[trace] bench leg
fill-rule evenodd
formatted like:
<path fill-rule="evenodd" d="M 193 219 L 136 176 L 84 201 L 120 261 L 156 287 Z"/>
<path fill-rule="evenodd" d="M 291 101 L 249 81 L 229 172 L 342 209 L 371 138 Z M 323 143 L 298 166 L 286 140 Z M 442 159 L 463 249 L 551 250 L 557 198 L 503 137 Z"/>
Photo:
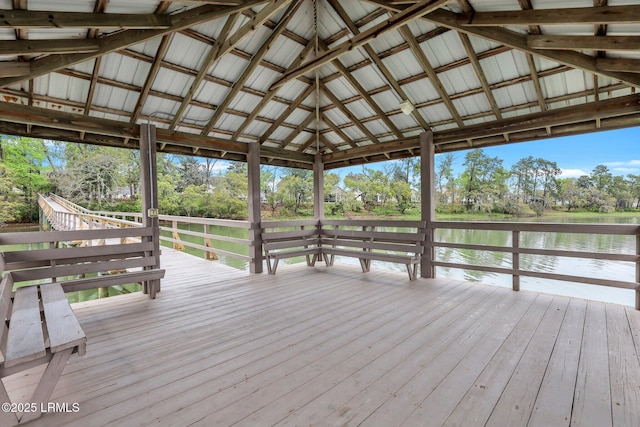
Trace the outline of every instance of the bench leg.
<path fill-rule="evenodd" d="M 151 280 L 153 281 L 148 281 L 149 297 L 150 299 L 154 299 L 156 298 L 156 294 L 160 291 L 160 280 Z"/>
<path fill-rule="evenodd" d="M 311 263 L 308 262 L 308 265 L 313 267 L 317 261 L 318 259 L 318 254 L 313 254 L 312 258 L 311 259 Z"/>
<path fill-rule="evenodd" d="M 29 402 L 32 403 L 36 403 L 39 409 L 41 404 L 45 404 L 48 402 L 53 390 L 65 367 L 72 353 L 73 348 L 69 348 L 55 353 L 48 364 L 42 377 L 35 390 L 33 395 Z M 21 414 L 19 417 L 20 422 L 23 423 L 32 420 L 41 416 L 41 412 L 29 412 Z"/>
<path fill-rule="evenodd" d="M 410 281 L 411 280 L 415 280 L 417 276 L 417 264 L 406 264 L 407 269 Z"/>
<path fill-rule="evenodd" d="M 367 259 L 361 259 L 361 258 L 359 259 L 362 270 L 365 273 L 370 271 L 371 260 Z"/>
<path fill-rule="evenodd" d="M 334 260 L 335 256 L 332 254 L 324 254 L 325 264 L 328 266 L 333 266 L 334 264 Z"/>

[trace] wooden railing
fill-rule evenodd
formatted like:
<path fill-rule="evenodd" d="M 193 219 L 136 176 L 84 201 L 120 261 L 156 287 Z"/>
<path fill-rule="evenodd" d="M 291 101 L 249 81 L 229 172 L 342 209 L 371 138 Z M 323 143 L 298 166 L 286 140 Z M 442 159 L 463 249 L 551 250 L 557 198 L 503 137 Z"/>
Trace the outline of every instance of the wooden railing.
<path fill-rule="evenodd" d="M 460 222 L 432 221 L 427 227 L 427 237 L 423 256 L 435 276 L 435 267 L 443 267 L 511 275 L 513 290 L 520 290 L 520 277 L 530 277 L 635 290 L 636 308 L 640 310 L 640 225 L 610 224 L 525 223 L 515 222 Z M 249 256 L 215 248 L 213 242 L 220 241 L 235 243 L 248 247 L 256 244 L 249 239 L 221 235 L 211 229 L 218 227 L 250 230 L 250 222 L 160 215 L 160 220 L 166 224 L 160 228 L 172 237 L 162 236 L 161 240 L 172 243 L 176 247 L 186 246 L 202 250 L 208 258 L 214 258 L 213 252 L 250 262 Z M 576 258 L 609 261 L 621 261 L 635 264 L 635 277 L 628 277 L 621 280 L 593 277 L 577 274 L 561 274 L 553 272 L 528 270 L 521 267 L 521 255 Z M 635 240 L 635 251 L 624 253 L 566 250 L 553 248 L 525 247 L 521 244 L 522 233 L 555 233 L 628 236 Z M 315 227 L 353 227 L 363 229 L 394 227 L 410 227 L 415 224 L 405 221 L 365 220 L 312 220 L 264 221 L 261 225 L 262 230 L 297 235 L 303 230 Z M 438 259 L 436 248 L 445 248 L 503 253 L 511 256 L 510 267 L 451 262 Z M 460 243 L 437 240 L 437 231 L 446 229 L 469 230 L 502 231 L 510 234 L 510 244 L 504 246 L 472 243 Z M 135 225 L 141 220 L 142 214 L 123 212 L 83 212 L 77 214 L 80 222 L 102 226 L 98 221 L 105 221 L 109 224 Z M 203 227 L 203 231 L 185 230 L 187 226 L 196 224 Z M 187 240 L 186 235 L 202 240 L 194 243 Z M 59 221 L 70 221 L 64 217 Z"/>
<path fill-rule="evenodd" d="M 39 205 L 47 220 L 54 230 L 61 231 L 104 229 L 111 229 L 137 227 L 141 227 L 141 214 L 140 217 L 140 222 L 105 217 L 66 200 L 53 194 L 48 198 L 59 205 L 62 209 L 49 203 L 46 197 L 39 195 Z"/>
<path fill-rule="evenodd" d="M 636 300 L 636 309 L 640 309 L 640 225 L 612 224 L 525 223 L 495 222 L 455 222 L 433 221 L 429 232 L 431 239 L 431 261 L 434 267 L 446 267 L 512 275 L 512 288 L 516 291 L 520 289 L 520 276 L 588 284 L 635 290 Z M 555 257 L 563 257 L 635 263 L 635 278 L 630 277 L 626 280 L 617 280 L 583 276 L 578 274 L 572 275 L 549 272 L 525 270 L 521 268 L 520 256 L 525 254 Z M 557 233 L 626 236 L 635 236 L 635 253 L 621 253 L 566 250 L 552 248 L 526 247 L 521 246 L 521 233 Z M 446 262 L 437 259 L 434 248 L 446 248 L 507 253 L 512 257 L 511 268 Z M 498 246 L 482 244 L 458 243 L 438 241 L 436 231 L 446 229 L 500 231 L 511 233 L 510 246 Z"/>
<path fill-rule="evenodd" d="M 171 243 L 174 249 L 182 250 L 187 247 L 203 251 L 206 258 L 212 260 L 217 259 L 218 254 L 245 261 L 251 261 L 248 255 L 221 249 L 215 242 L 227 242 L 248 247 L 254 244 L 247 238 L 239 238 L 221 234 L 221 230 L 232 229 L 242 229 L 249 230 L 249 222 L 245 221 L 230 220 L 164 215 L 158 215 L 161 225 L 159 229 L 172 237 L 160 235 L 160 240 Z M 121 221 L 134 223 L 141 221 L 142 215 L 138 213 L 124 212 L 93 211 L 92 214 L 104 218 L 108 218 L 113 221 Z M 188 230 L 188 227 L 195 226 L 203 231 Z M 195 237 L 195 241 L 191 241 L 187 236 Z"/>

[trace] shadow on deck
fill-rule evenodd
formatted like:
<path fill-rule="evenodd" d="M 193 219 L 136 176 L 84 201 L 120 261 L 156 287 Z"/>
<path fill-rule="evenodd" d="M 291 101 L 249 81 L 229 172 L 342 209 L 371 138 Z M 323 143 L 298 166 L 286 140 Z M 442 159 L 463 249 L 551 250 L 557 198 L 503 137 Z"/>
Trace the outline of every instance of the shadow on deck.
<path fill-rule="evenodd" d="M 189 426 L 268 426 L 272 425 L 323 426 L 436 426 L 533 425 L 640 426 L 640 313 L 630 307 L 442 279 L 409 281 L 406 274 L 375 269 L 365 275 L 354 265 L 309 268 L 303 265 L 283 266 L 276 276 L 249 274 L 164 248 L 163 266 L 167 271 L 162 290 L 155 301 L 139 293 L 75 304 L 74 309 L 88 337 L 87 355 L 71 359 L 53 394 L 54 402 L 78 403 L 78 412 L 47 414 L 28 426 Z M 28 375 L 19 386 L 33 382 Z"/>

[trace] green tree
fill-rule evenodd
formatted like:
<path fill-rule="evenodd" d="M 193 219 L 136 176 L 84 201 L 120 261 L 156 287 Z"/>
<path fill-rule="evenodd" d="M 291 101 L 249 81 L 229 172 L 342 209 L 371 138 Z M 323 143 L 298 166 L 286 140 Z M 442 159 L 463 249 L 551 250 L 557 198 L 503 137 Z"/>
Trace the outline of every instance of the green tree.
<path fill-rule="evenodd" d="M 278 184 L 278 191 L 285 205 L 291 208 L 294 213 L 298 214 L 301 208 L 309 199 L 313 193 L 313 174 L 311 170 L 295 169 L 289 169 Z"/>
<path fill-rule="evenodd" d="M 449 153 L 437 157 L 437 161 L 435 173 L 436 199 L 440 204 L 451 204 L 455 203 L 455 196 L 456 180 L 453 173 L 453 165 L 455 158 L 454 153 Z"/>
<path fill-rule="evenodd" d="M 613 181 L 613 176 L 606 165 L 597 165 L 592 172 L 590 176 L 591 181 L 595 187 L 597 189 L 604 192 L 607 192 Z"/>
<path fill-rule="evenodd" d="M 4 196 L 10 204 L 6 209 L 8 214 L 2 216 L 18 220 L 37 221 L 38 212 L 37 205 L 37 194 L 49 189 L 49 181 L 46 174 L 49 169 L 46 165 L 46 149 L 42 140 L 22 137 L 18 138 L 6 137 L 0 141 L 2 159 L 4 166 L 2 173 L 7 186 L 4 192 Z M 16 194 L 21 195 L 22 203 L 16 203 Z"/>
<path fill-rule="evenodd" d="M 471 210 L 488 212 L 493 209 L 493 204 L 497 199 L 503 189 L 504 183 L 502 179 L 505 175 L 501 159 L 488 157 L 481 149 L 475 149 L 466 154 L 464 163 L 465 169 L 462 175 L 463 190 L 466 203 L 467 210 Z M 496 178 L 501 178 L 501 182 L 495 180 Z"/>
<path fill-rule="evenodd" d="M 379 203 L 383 204 L 388 200 L 392 193 L 389 183 L 388 175 L 381 171 L 370 168 L 363 167 L 362 173 L 349 173 L 344 179 L 345 185 L 356 193 L 356 199 L 360 198 L 369 212 L 373 207 Z"/>

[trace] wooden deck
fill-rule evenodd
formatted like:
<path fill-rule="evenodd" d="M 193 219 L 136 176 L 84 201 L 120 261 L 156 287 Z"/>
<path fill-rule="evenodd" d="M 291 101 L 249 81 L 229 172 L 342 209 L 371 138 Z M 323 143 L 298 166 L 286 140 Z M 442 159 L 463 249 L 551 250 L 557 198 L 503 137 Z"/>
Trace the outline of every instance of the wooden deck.
<path fill-rule="evenodd" d="M 357 266 L 337 264 L 333 267 L 282 266 L 276 276 L 248 274 L 164 248 L 163 265 L 167 273 L 156 301 L 137 293 L 73 305 L 88 338 L 86 356 L 71 358 L 53 394 L 53 402 L 79 404 L 78 412 L 48 414 L 28 426 L 281 426 L 519 426 L 640 426 L 640 313 L 630 307 L 442 279 L 409 281 L 405 274 L 376 268 L 364 275 Z M 35 384 L 31 375 L 9 384 L 19 393 L 25 384 Z"/>

